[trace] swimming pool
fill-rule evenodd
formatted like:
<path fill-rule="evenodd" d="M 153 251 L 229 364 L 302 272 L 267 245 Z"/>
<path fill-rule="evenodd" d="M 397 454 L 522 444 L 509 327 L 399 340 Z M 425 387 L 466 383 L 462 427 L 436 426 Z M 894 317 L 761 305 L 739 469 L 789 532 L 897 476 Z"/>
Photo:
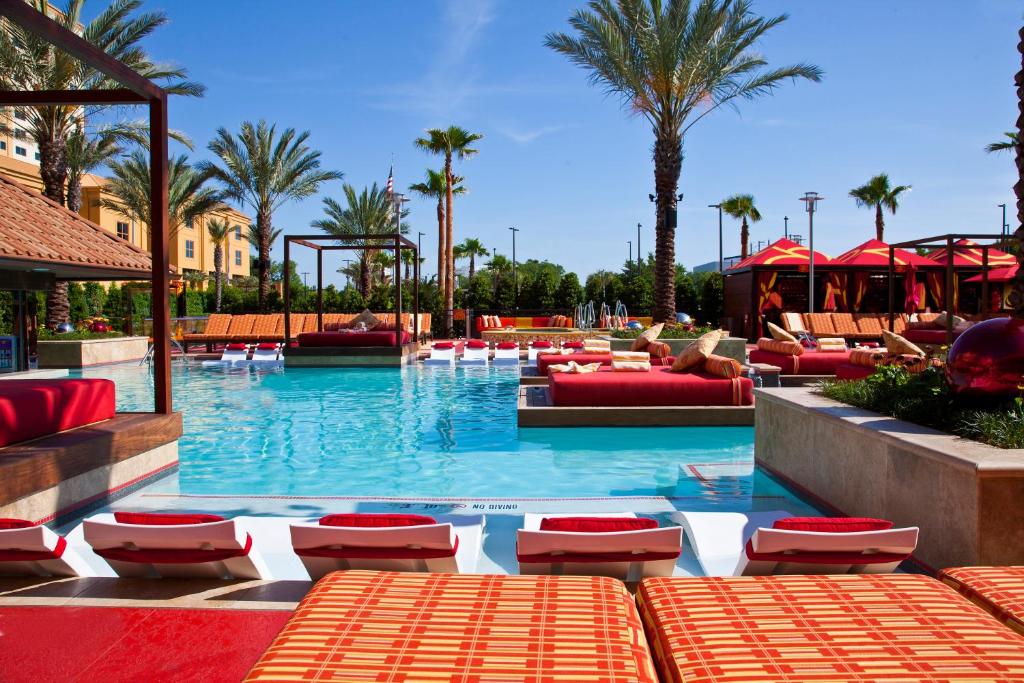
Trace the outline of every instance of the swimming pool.
<path fill-rule="evenodd" d="M 762 498 L 795 511 L 809 508 L 753 465 L 753 429 L 744 427 L 704 428 L 623 428 L 517 429 L 516 420 L 517 370 L 488 368 L 321 369 L 256 370 L 252 368 L 216 369 L 174 364 L 174 406 L 184 414 L 185 433 L 180 443 L 179 474 L 150 488 L 186 495 L 557 498 L 652 496 L 687 499 L 687 509 L 749 510 Z M 153 381 L 147 367 L 128 364 L 89 369 L 78 374 L 115 380 L 119 410 L 151 410 Z"/>

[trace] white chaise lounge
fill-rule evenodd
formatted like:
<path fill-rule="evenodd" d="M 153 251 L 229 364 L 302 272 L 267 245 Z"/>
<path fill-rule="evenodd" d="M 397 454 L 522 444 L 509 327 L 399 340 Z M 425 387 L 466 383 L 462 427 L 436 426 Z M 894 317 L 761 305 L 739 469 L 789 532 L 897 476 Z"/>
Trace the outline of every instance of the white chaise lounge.
<path fill-rule="evenodd" d="M 489 364 L 490 356 L 490 349 L 489 344 L 481 340 L 472 339 L 467 341 L 464 347 L 463 352 L 459 360 L 460 365 L 470 365 L 485 366 Z"/>
<path fill-rule="evenodd" d="M 437 342 L 432 345 L 429 357 L 423 361 L 425 365 L 434 365 L 449 366 L 454 365 L 456 358 L 456 354 L 455 345 L 450 342 Z"/>
<path fill-rule="evenodd" d="M 0 521 L 0 576 L 79 576 L 91 574 L 88 566 L 75 550 L 69 547 L 65 539 L 45 526 L 37 525 L 25 520 L 6 519 Z"/>

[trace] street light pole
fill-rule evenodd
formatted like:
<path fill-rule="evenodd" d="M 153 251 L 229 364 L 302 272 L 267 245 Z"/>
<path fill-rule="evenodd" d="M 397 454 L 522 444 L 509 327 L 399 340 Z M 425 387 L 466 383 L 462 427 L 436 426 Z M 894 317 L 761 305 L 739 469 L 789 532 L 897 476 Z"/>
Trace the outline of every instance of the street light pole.
<path fill-rule="evenodd" d="M 627 243 L 629 246 L 629 255 L 627 263 L 632 270 L 633 263 L 632 252 L 632 241 L 628 239 Z"/>
<path fill-rule="evenodd" d="M 1008 235 L 1008 225 L 1006 219 L 1006 210 L 1007 206 L 1005 203 L 997 205 L 1002 209 L 1002 222 L 1001 229 L 1000 233 L 1004 240 Z"/>
<path fill-rule="evenodd" d="M 723 222 L 722 207 L 721 203 L 708 205 L 708 208 L 714 208 L 718 210 L 719 234 L 719 273 L 724 273 L 723 233 Z"/>
<path fill-rule="evenodd" d="M 512 257 L 513 277 L 514 299 L 514 308 L 516 313 L 518 314 L 518 290 L 517 271 L 516 248 L 516 234 L 520 230 L 515 227 L 509 227 L 509 229 L 512 233 Z"/>
<path fill-rule="evenodd" d="M 788 226 L 788 216 L 784 216 L 784 235 L 786 239 L 789 239 Z"/>
<path fill-rule="evenodd" d="M 642 225 L 639 222 L 637 225 L 637 270 L 639 274 L 641 268 L 642 252 L 641 250 L 640 233 Z"/>
<path fill-rule="evenodd" d="M 814 297 L 815 293 L 814 268 L 814 250 L 813 227 L 813 216 L 815 212 L 817 202 L 825 199 L 816 192 L 806 192 L 804 197 L 799 199 L 804 202 L 809 218 L 809 289 L 808 310 L 809 314 L 814 312 Z"/>

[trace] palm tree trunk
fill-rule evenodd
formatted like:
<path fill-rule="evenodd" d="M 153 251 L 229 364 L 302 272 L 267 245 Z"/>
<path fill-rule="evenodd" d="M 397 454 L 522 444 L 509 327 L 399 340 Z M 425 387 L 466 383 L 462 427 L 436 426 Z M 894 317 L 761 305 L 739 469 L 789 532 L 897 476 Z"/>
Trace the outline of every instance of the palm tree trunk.
<path fill-rule="evenodd" d="M 741 260 L 746 259 L 749 254 L 749 250 L 748 246 L 749 242 L 749 225 L 746 217 L 744 216 L 741 225 Z"/>
<path fill-rule="evenodd" d="M 221 274 L 223 263 L 223 248 L 218 244 L 215 248 L 214 252 L 215 284 L 215 310 L 219 313 L 221 309 L 222 297 L 222 274 Z"/>
<path fill-rule="evenodd" d="M 258 308 L 261 313 L 265 311 L 270 288 L 270 260 L 272 229 L 272 217 L 269 210 L 261 209 L 257 214 L 257 230 L 259 239 L 257 263 L 258 267 Z"/>
<path fill-rule="evenodd" d="M 675 320 L 675 256 L 674 252 L 677 192 L 682 160 L 681 137 L 673 131 L 663 130 L 658 132 L 654 148 L 655 179 L 657 216 L 656 221 L 656 240 L 654 286 L 654 308 L 652 312 L 654 322 L 670 322 Z"/>
<path fill-rule="evenodd" d="M 369 256 L 365 251 L 360 263 L 360 289 L 364 299 L 368 299 L 371 289 L 371 265 L 369 262 Z"/>
<path fill-rule="evenodd" d="M 68 177 L 67 182 L 66 199 L 66 207 L 75 213 L 80 213 L 82 203 L 81 180 L 81 175 L 76 174 Z"/>
<path fill-rule="evenodd" d="M 446 189 L 446 247 L 447 253 L 446 257 L 447 269 L 445 283 L 445 330 L 449 338 L 453 336 L 454 280 L 454 246 L 453 223 L 453 185 L 452 160 L 451 153 L 447 152 L 445 159 Z"/>
<path fill-rule="evenodd" d="M 471 251 L 469 254 L 469 279 L 471 282 L 475 274 L 475 254 Z"/>
<path fill-rule="evenodd" d="M 60 205 L 65 206 L 65 186 L 67 174 L 67 166 L 66 145 L 64 139 L 52 140 L 36 138 L 40 156 L 40 175 L 44 186 L 43 195 Z M 70 311 L 70 303 L 68 299 L 68 282 L 57 282 L 54 289 L 47 292 L 46 305 L 46 324 L 51 330 L 60 324 L 69 321 Z"/>
<path fill-rule="evenodd" d="M 447 258 L 445 221 L 444 198 L 439 195 L 437 206 L 438 236 L 437 283 L 443 299 L 446 280 L 446 264 Z"/>
<path fill-rule="evenodd" d="M 1018 172 L 1018 179 L 1014 187 L 1016 202 L 1018 226 L 1014 234 L 1017 249 L 1018 271 L 1012 286 L 1011 301 L 1014 317 L 1024 320 L 1024 26 L 1019 31 L 1018 51 L 1021 55 L 1022 63 L 1021 70 L 1016 74 L 1015 83 L 1017 90 L 1019 115 L 1017 121 L 1017 140 L 1014 146 L 1016 164 Z"/>
<path fill-rule="evenodd" d="M 879 241 L 884 241 L 884 222 L 882 205 L 880 203 L 876 205 L 875 225 L 876 229 L 876 239 Z"/>
<path fill-rule="evenodd" d="M 49 329 L 54 330 L 56 326 L 62 323 L 69 322 L 70 310 L 70 305 L 68 297 L 68 282 L 64 281 L 56 281 L 55 288 L 47 293 L 46 304 L 46 316 L 45 321 L 46 325 Z"/>

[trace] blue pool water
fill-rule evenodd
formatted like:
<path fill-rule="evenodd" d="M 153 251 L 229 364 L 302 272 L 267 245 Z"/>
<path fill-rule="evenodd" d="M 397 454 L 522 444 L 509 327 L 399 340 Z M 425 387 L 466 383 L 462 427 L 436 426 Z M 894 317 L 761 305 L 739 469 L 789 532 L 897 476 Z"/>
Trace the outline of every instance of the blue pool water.
<path fill-rule="evenodd" d="M 181 494 L 344 496 L 578 497 L 661 496 L 688 498 L 690 509 L 751 509 L 751 498 L 790 500 L 790 508 L 800 506 L 785 489 L 753 467 L 753 428 L 612 428 L 518 429 L 516 423 L 517 371 L 497 368 L 305 369 L 257 371 L 251 368 L 211 369 L 176 364 L 173 371 L 175 407 L 184 413 L 185 433 L 180 443 L 180 470 L 173 484 Z M 152 410 L 152 379 L 147 367 L 120 365 L 87 370 L 82 375 L 116 380 L 119 410 Z"/>

